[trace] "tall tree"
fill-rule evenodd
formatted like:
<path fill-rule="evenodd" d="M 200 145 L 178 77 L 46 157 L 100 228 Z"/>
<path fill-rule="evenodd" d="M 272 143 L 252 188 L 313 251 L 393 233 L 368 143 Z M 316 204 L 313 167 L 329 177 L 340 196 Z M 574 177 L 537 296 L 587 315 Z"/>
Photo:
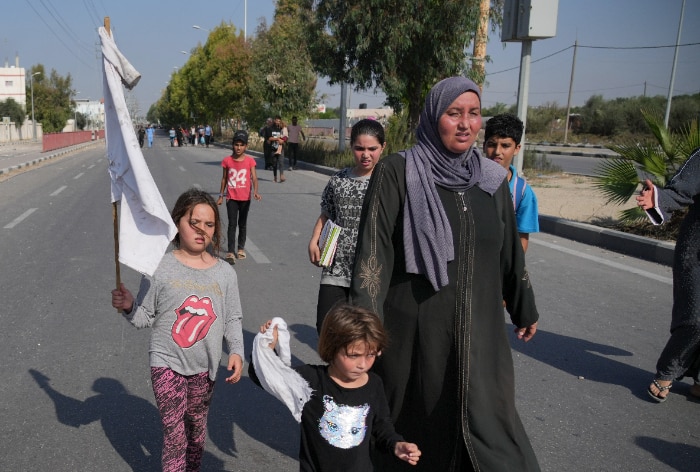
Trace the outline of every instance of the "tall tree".
<path fill-rule="evenodd" d="M 251 73 L 252 77 L 251 89 L 254 99 L 248 106 L 250 119 L 261 121 L 267 116 L 278 114 L 284 116 L 295 114 L 306 115 L 315 97 L 316 78 L 308 51 L 305 47 L 304 32 L 301 25 L 299 0 L 278 0 L 274 21 L 270 28 L 262 21 L 257 31 L 257 36 L 253 44 L 254 56 Z"/>
<path fill-rule="evenodd" d="M 328 77 L 332 84 L 347 82 L 357 90 L 365 90 L 375 86 L 381 88 L 387 96 L 386 103 L 398 110 L 408 107 L 410 130 L 416 126 L 425 95 L 436 81 L 449 76 L 470 73 L 466 69 L 466 49 L 473 40 L 479 20 L 479 0 L 299 0 L 306 14 L 308 45 L 317 72 Z"/>
<path fill-rule="evenodd" d="M 53 68 L 47 78 L 44 67 L 41 63 L 31 67 L 29 74 L 40 72 L 34 79 L 34 92 L 35 114 L 36 120 L 42 123 L 43 133 L 59 132 L 65 127 L 67 120 L 73 116 L 71 111 L 73 104 L 71 99 L 73 94 L 72 85 L 72 78 L 70 74 L 65 77 L 60 76 Z"/>
<path fill-rule="evenodd" d="M 0 117 L 9 117 L 12 123 L 14 121 L 16 127 L 20 128 L 24 122 L 26 114 L 24 108 L 13 98 L 8 98 L 5 100 L 0 102 Z"/>

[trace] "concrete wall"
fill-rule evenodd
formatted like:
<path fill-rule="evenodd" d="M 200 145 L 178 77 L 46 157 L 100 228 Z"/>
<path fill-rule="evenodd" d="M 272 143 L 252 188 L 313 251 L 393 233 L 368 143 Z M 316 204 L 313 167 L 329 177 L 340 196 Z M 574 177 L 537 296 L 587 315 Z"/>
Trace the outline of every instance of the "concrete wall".
<path fill-rule="evenodd" d="M 15 125 L 15 122 L 5 123 L 0 122 L 0 143 L 5 143 L 23 141 L 29 141 L 33 140 L 33 128 L 31 120 L 26 120 L 19 130 Z M 37 133 L 37 138 L 41 140 L 43 132 L 41 123 L 37 123 L 36 127 Z"/>

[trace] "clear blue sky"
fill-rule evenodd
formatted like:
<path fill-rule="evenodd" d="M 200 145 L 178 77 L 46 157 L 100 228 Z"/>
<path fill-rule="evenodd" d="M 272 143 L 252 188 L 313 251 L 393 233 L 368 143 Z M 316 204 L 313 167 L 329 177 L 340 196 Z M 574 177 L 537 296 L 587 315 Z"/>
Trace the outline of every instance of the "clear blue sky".
<path fill-rule="evenodd" d="M 110 17 L 115 39 L 120 49 L 143 76 L 133 93 L 143 114 L 158 99 L 175 67 L 181 67 L 188 59 L 182 52 L 206 41 L 207 31 L 194 29 L 193 25 L 211 29 L 222 21 L 231 22 L 239 29 L 244 29 L 244 0 L 171 1 L 45 0 L 16 0 L 4 7 L 0 22 L 0 60 L 14 65 L 16 53 L 20 58 L 20 66 L 27 68 L 40 63 L 64 76 L 70 73 L 79 98 L 97 99 L 102 96 L 98 27 L 106 16 Z M 530 106 L 553 102 L 566 106 L 575 40 L 582 46 L 617 47 L 668 46 L 676 43 L 682 0 L 559 0 L 557 37 L 533 42 L 529 102 Z M 635 49 L 596 49 L 579 47 L 577 55 L 572 104 L 581 106 L 591 95 L 600 94 L 607 98 L 642 95 L 646 86 L 647 95 L 667 95 L 675 48 Z M 487 107 L 499 102 L 509 104 L 516 103 L 521 47 L 520 43 L 509 43 L 504 47 L 498 32 L 491 36 L 487 51 L 493 61 L 487 65 L 487 82 L 483 96 L 483 105 Z M 700 93 L 700 45 L 680 47 L 674 89 L 675 94 Z M 700 42 L 700 0 L 687 0 L 680 44 Z M 262 17 L 271 24 L 275 0 L 248 0 L 247 5 L 247 33 L 253 35 Z M 384 96 L 365 91 L 351 93 L 351 107 L 366 102 L 369 107 L 380 106 Z M 322 78 L 317 91 L 327 94 L 329 107 L 339 106 L 339 87 L 330 88 Z"/>

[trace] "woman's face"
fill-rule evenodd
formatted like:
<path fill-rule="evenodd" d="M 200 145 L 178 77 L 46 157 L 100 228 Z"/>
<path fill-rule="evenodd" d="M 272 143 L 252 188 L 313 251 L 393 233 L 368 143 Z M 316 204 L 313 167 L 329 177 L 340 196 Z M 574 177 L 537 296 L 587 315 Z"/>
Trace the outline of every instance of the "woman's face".
<path fill-rule="evenodd" d="M 474 143 L 476 139 L 482 123 L 479 97 L 473 92 L 465 92 L 456 99 L 450 105 L 439 119 L 438 124 L 438 132 L 442 142 L 449 152 L 461 154 L 468 150 Z"/>

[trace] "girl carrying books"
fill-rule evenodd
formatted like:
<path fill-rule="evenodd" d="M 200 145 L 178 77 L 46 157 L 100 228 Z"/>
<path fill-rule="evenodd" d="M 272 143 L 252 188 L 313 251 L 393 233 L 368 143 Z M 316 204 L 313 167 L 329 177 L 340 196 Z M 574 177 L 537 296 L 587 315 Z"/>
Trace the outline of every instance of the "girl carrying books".
<path fill-rule="evenodd" d="M 335 303 L 348 300 L 351 277 L 353 268 L 359 221 L 363 200 L 372 172 L 386 145 L 384 130 L 379 122 L 369 119 L 362 119 L 351 128 L 351 148 L 355 163 L 355 167 L 342 169 L 331 177 L 323 192 L 321 202 L 321 213 L 314 226 L 308 249 L 311 264 L 320 265 L 321 258 L 320 237 L 324 226 L 329 219 L 341 228 L 334 257 L 330 265 L 323 267 L 317 305 L 317 329 L 319 333 L 326 314 Z"/>

